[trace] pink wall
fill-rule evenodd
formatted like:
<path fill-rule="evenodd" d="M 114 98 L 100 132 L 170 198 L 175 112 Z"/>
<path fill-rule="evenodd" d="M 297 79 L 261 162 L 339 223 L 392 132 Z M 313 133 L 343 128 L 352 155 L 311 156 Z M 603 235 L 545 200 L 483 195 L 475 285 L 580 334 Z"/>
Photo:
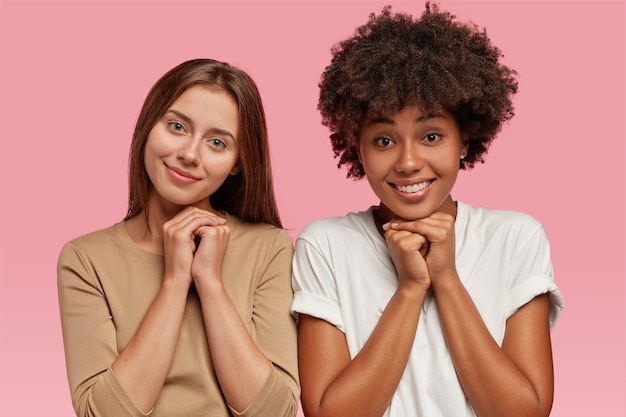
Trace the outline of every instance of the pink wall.
<path fill-rule="evenodd" d="M 228 61 L 247 70 L 259 84 L 268 115 L 278 199 L 284 222 L 293 237 L 312 219 L 364 208 L 376 202 L 365 182 L 354 183 L 335 167 L 327 137 L 316 110 L 317 81 L 329 58 L 329 47 L 366 20 L 368 13 L 382 9 L 382 1 L 223 1 L 156 2 L 141 0 L 129 2 L 79 1 L 2 1 L 1 6 L 1 149 L 0 416 L 72 416 L 65 372 L 55 282 L 56 259 L 62 243 L 76 236 L 109 225 L 123 218 L 127 196 L 126 175 L 127 153 L 134 121 L 150 85 L 168 69 L 189 58 L 210 57 Z M 624 269 L 625 191 L 625 80 L 624 1 L 588 1 L 442 1 L 442 7 L 488 28 L 488 32 L 505 53 L 507 62 L 519 71 L 520 92 L 516 100 L 517 114 L 493 146 L 484 165 L 461 175 L 453 196 L 479 206 L 527 211 L 544 223 L 552 245 L 556 279 L 566 299 L 566 308 L 553 334 L 557 392 L 552 416 L 624 416 L 626 325 Z M 422 2 L 393 2 L 395 10 L 421 14 Z"/>

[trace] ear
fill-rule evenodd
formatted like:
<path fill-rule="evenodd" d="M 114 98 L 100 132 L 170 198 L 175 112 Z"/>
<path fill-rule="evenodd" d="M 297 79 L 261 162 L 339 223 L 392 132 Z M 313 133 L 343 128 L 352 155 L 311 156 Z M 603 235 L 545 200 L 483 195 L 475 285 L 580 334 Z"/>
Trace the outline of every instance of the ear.
<path fill-rule="evenodd" d="M 231 170 L 229 174 L 235 176 L 233 175 L 237 175 L 240 171 L 240 166 L 238 162 Z"/>
<path fill-rule="evenodd" d="M 359 163 L 362 165 L 361 151 L 360 140 L 358 140 L 356 144 L 356 151 Z"/>
<path fill-rule="evenodd" d="M 465 136 L 462 140 L 462 145 L 460 155 L 461 155 L 461 159 L 464 159 L 467 154 L 469 146 L 469 139 L 466 137 Z"/>

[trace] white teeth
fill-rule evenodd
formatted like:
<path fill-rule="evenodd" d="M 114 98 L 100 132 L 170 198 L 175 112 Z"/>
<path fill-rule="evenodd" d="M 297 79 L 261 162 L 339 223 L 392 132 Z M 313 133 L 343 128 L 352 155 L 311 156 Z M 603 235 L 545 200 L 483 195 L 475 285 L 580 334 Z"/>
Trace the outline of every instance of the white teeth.
<path fill-rule="evenodd" d="M 432 182 L 433 181 L 429 181 L 425 182 L 422 182 L 418 184 L 409 185 L 409 186 L 396 185 L 396 187 L 399 191 L 407 193 L 414 193 L 424 189 L 428 187 Z"/>

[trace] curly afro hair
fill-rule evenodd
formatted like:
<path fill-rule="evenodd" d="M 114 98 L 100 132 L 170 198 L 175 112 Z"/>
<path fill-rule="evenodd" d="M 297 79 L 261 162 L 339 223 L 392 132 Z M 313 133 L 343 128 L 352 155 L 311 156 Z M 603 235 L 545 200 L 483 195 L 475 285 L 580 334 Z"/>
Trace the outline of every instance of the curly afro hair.
<path fill-rule="evenodd" d="M 357 151 L 361 125 L 366 118 L 396 114 L 408 105 L 418 105 L 427 110 L 446 109 L 454 115 L 464 138 L 468 140 L 468 154 L 460 162 L 460 169 L 471 169 L 477 161 L 482 163 L 489 146 L 505 122 L 513 118 L 514 112 L 511 98 L 517 91 L 516 72 L 498 61 L 503 55 L 499 49 L 492 45 L 485 31 L 474 24 L 455 21 L 455 16 L 439 10 L 436 4 L 426 3 L 426 8 L 420 19 L 416 20 L 409 14 L 392 14 L 390 5 L 385 6 L 380 15 L 370 14 L 368 23 L 356 29 L 354 36 L 335 45 L 332 49 L 332 61 L 321 76 L 318 108 L 322 116 L 322 124 L 329 127 L 334 155 L 339 158 L 338 168 L 345 164 L 348 169 L 347 177 L 361 178 L 365 175 Z"/>

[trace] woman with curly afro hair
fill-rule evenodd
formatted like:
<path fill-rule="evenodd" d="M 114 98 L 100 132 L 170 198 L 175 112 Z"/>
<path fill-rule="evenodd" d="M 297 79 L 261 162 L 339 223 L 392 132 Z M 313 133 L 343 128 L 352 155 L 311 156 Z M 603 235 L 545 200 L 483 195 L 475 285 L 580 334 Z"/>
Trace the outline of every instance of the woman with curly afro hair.
<path fill-rule="evenodd" d="M 436 417 L 487 416 L 548 416 L 552 406 L 554 385 L 550 331 L 563 307 L 563 298 L 554 282 L 549 245 L 542 225 L 525 213 L 480 209 L 450 197 L 459 169 L 468 169 L 483 161 L 488 148 L 502 127 L 514 115 L 512 97 L 517 92 L 516 72 L 501 63 L 502 52 L 492 44 L 485 31 L 428 3 L 421 18 L 392 13 L 389 5 L 331 50 L 334 58 L 321 76 L 319 107 L 324 125 L 330 129 L 332 148 L 351 178 L 366 178 L 381 203 L 364 211 L 314 222 L 306 227 L 297 240 L 293 271 L 294 298 L 291 310 L 299 315 L 299 360 L 303 409 L 307 417 L 340 416 Z"/>

